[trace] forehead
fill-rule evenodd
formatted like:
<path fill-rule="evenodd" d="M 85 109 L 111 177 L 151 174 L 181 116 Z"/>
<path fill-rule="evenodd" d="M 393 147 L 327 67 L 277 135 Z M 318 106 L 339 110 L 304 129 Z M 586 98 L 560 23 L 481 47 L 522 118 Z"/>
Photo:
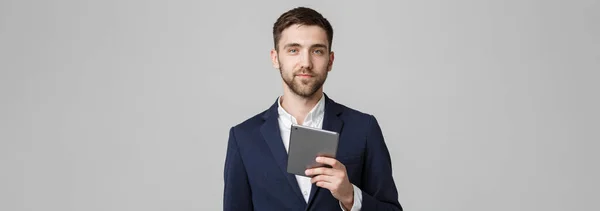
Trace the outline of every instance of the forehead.
<path fill-rule="evenodd" d="M 328 42 L 327 35 L 326 31 L 320 27 L 315 25 L 300 25 L 296 24 L 289 27 L 282 31 L 281 36 L 279 43 L 280 46 L 284 46 L 291 43 L 296 43 L 301 45 L 307 47 L 317 44 L 328 46 Z"/>

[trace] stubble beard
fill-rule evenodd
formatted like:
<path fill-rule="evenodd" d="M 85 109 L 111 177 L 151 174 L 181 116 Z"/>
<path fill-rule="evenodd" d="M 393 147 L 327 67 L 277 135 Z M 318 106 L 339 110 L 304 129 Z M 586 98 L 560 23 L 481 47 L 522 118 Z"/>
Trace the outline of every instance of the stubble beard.
<path fill-rule="evenodd" d="M 283 69 L 281 64 L 280 69 L 280 74 L 284 82 L 291 91 L 295 94 L 301 97 L 306 98 L 310 98 L 315 95 L 316 92 L 322 87 L 326 80 L 328 72 L 327 71 L 322 75 L 317 75 L 313 72 L 309 70 L 305 71 L 299 70 L 301 71 L 296 72 L 291 75 L 284 75 L 284 72 L 288 73 L 288 71 Z M 303 72 L 308 73 L 313 75 L 313 78 L 307 79 L 299 78 L 294 75 L 299 72 Z"/>

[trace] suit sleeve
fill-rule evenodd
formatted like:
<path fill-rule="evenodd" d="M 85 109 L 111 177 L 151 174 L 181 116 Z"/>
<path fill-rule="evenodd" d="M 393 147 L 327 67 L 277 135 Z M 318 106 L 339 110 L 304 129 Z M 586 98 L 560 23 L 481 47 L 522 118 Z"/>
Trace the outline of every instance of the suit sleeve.
<path fill-rule="evenodd" d="M 365 163 L 365 170 L 363 173 L 363 187 L 361 187 L 363 199 L 362 206 L 362 210 L 375 210 L 382 211 L 387 210 L 402 211 L 402 208 L 398 200 L 398 194 L 393 177 L 392 170 L 391 158 L 378 122 L 375 117 L 371 115 L 370 117 L 369 130 L 367 137 Z"/>
<path fill-rule="evenodd" d="M 224 187 L 223 210 L 226 211 L 249 211 L 253 210 L 251 194 L 251 189 L 248 180 L 246 170 L 239 152 L 238 144 L 237 143 L 234 132 L 234 128 L 231 128 L 229 132 L 229 137 L 224 167 Z"/>

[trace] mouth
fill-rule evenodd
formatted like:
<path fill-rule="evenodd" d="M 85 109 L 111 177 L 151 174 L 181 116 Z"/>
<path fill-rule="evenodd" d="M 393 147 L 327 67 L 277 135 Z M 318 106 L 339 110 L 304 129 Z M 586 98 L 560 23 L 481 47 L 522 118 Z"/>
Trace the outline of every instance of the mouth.
<path fill-rule="evenodd" d="M 314 77 L 312 75 L 308 74 L 298 74 L 295 76 L 302 78 L 309 78 Z"/>

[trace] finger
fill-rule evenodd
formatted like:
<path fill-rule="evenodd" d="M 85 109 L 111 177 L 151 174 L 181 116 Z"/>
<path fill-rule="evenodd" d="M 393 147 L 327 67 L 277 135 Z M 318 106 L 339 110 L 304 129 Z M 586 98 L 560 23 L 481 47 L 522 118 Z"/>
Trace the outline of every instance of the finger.
<path fill-rule="evenodd" d="M 332 167 L 332 168 L 339 169 L 344 165 L 339 162 L 339 161 L 333 158 L 328 157 L 324 157 L 320 156 L 316 158 L 316 162 L 328 165 Z"/>
<path fill-rule="evenodd" d="M 339 180 L 336 177 L 327 175 L 318 175 L 312 178 L 311 179 L 311 183 L 322 182 L 326 182 L 333 183 L 337 180 Z"/>
<path fill-rule="evenodd" d="M 332 176 L 338 174 L 335 172 L 340 170 L 332 169 L 333 168 L 318 167 L 320 168 L 316 168 L 308 169 L 305 171 L 305 173 L 307 176 L 320 175 L 330 175 Z"/>
<path fill-rule="evenodd" d="M 327 182 L 323 181 L 318 181 L 320 182 L 316 182 L 316 186 L 320 187 L 325 188 L 331 191 L 334 190 L 335 190 L 335 186 L 334 183 Z"/>

